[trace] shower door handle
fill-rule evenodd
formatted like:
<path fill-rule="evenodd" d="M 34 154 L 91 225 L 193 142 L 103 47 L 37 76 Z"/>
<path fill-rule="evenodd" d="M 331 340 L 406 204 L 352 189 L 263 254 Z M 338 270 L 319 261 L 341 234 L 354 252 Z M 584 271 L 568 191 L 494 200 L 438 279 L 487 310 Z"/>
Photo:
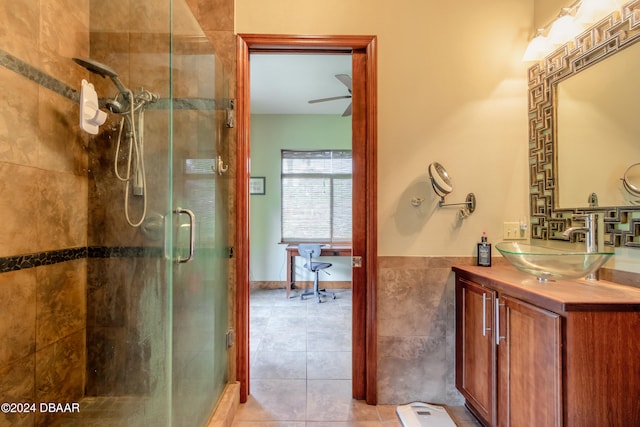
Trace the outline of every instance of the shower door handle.
<path fill-rule="evenodd" d="M 178 255 L 176 259 L 177 263 L 186 263 L 192 260 L 194 255 L 195 247 L 195 214 L 191 210 L 178 207 L 174 212 L 178 214 L 187 214 L 189 218 L 190 237 L 189 246 L 189 254 L 187 258 L 182 258 Z"/>

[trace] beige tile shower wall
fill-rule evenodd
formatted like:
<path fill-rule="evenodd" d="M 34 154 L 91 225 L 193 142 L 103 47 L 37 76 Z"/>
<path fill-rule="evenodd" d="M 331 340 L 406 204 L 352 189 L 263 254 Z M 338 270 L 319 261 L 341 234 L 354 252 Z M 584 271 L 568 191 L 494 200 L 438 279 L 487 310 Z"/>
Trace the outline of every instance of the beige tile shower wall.
<path fill-rule="evenodd" d="M 85 396 L 139 396 L 156 397 L 167 389 L 165 370 L 167 342 L 164 329 L 168 322 L 166 305 L 168 300 L 167 292 L 170 288 L 162 278 L 158 279 L 159 273 L 163 268 L 163 259 L 156 257 L 89 258 L 87 297 L 87 362 Z"/>
<path fill-rule="evenodd" d="M 77 103 L 0 65 L 0 220 L 0 257 L 4 257 L 87 246 L 87 137 L 79 132 Z M 82 395 L 84 385 L 86 260 L 77 260 L 0 274 L 0 402 L 76 402 Z M 0 8 L 0 49 L 64 84 L 79 89 L 82 71 L 69 59 L 73 56 L 88 56 L 88 0 L 41 2 L 30 0 L 3 2 Z M 0 425 L 50 425 L 48 414 L 0 414 Z"/>
<path fill-rule="evenodd" d="M 4 67 L 0 67 L 0 207 L 4 226 L 0 230 L 0 256 L 10 256 L 86 245 L 87 174 L 86 136 L 80 134 L 78 126 L 78 104 Z M 21 0 L 7 3 L 0 10 L 0 20 L 3 24 L 0 33 L 0 48 L 61 82 L 76 88 L 80 86 L 81 74 L 69 57 L 76 55 L 86 55 L 88 51 L 88 20 L 87 9 L 74 4 L 67 13 L 63 13 L 63 2 L 45 2 L 38 8 L 39 2 Z"/>
<path fill-rule="evenodd" d="M 149 0 L 138 1 L 122 0 L 108 1 L 90 0 L 91 12 L 90 57 L 115 69 L 124 86 L 135 92 L 143 88 L 149 90 L 165 100 L 170 97 L 170 2 Z M 110 113 L 107 122 L 101 129 L 99 134 L 90 140 L 90 161 L 89 246 L 145 246 L 158 247 L 162 245 L 162 240 L 146 238 L 140 228 L 130 227 L 125 218 L 125 184 L 117 179 L 114 172 L 114 160 L 117 150 L 118 132 L 121 116 Z M 154 109 L 152 105 L 144 113 L 144 157 L 146 177 L 147 218 L 159 218 L 167 214 L 168 208 L 169 134 L 169 112 L 167 108 Z M 87 77 L 96 85 L 96 89 L 100 97 L 112 97 L 118 92 L 110 80 L 87 73 Z M 130 196 L 127 201 L 131 221 L 136 223 L 141 219 L 145 200 L 138 196 Z M 124 141 L 119 156 L 119 173 L 125 175 L 127 155 L 123 153 L 128 146 Z"/>
<path fill-rule="evenodd" d="M 469 257 L 380 257 L 379 264 L 378 307 L 378 404 L 397 404 L 421 401 L 454 405 L 462 404 L 462 398 L 455 388 L 455 296 L 454 277 L 450 267 L 455 264 L 472 264 L 475 258 Z"/>
<path fill-rule="evenodd" d="M 234 0 L 186 0 L 188 5 L 200 26 L 213 46 L 217 57 L 222 61 L 227 72 L 231 89 L 235 90 L 235 44 L 234 21 L 234 11 L 235 9 Z"/>
<path fill-rule="evenodd" d="M 131 247 L 140 246 L 161 247 L 163 240 L 147 238 L 141 233 L 141 229 L 132 227 L 127 223 L 124 215 L 125 185 L 117 179 L 114 173 L 114 159 L 116 151 L 117 130 L 107 126 L 98 136 L 92 138 L 90 147 L 89 202 L 89 232 L 88 242 L 89 246 L 124 246 Z M 144 141 L 144 156 L 147 188 L 147 218 L 158 215 L 165 215 L 168 209 L 168 144 L 169 112 L 165 110 L 146 110 L 144 118 L 145 124 Z M 135 222 L 139 221 L 143 206 L 143 199 L 138 196 L 128 198 L 128 206 L 131 220 Z M 122 174 L 125 170 L 126 163 L 122 160 L 118 166 Z M 119 122 L 113 117 L 107 119 L 117 127 Z"/>
<path fill-rule="evenodd" d="M 0 401 L 5 402 L 77 402 L 83 395 L 84 387 L 86 303 L 85 298 L 86 260 L 82 259 L 52 265 L 0 274 L 0 308 L 3 314 L 0 320 L 0 340 L 3 344 L 0 350 Z M 0 425 L 49 425 L 50 414 L 4 414 L 0 415 Z"/>

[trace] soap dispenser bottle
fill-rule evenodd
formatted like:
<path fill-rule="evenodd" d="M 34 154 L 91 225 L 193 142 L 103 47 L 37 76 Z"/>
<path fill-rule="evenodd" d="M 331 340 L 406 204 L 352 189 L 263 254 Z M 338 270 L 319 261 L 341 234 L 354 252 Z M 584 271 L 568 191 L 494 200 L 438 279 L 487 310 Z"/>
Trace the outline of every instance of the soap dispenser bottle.
<path fill-rule="evenodd" d="M 483 232 L 481 239 L 481 242 L 477 244 L 477 265 L 480 266 L 491 267 L 491 244 L 487 243 L 487 239 L 486 232 Z"/>

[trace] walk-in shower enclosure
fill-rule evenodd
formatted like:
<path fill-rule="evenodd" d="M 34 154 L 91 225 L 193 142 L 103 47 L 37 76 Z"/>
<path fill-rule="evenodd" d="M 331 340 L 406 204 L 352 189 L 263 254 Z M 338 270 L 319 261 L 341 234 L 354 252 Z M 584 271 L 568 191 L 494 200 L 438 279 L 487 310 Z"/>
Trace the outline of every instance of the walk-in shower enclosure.
<path fill-rule="evenodd" d="M 14 0 L 0 7 L 0 276 L 0 426 L 205 426 L 228 381 L 228 198 L 229 129 L 225 126 L 227 110 L 232 107 L 224 67 L 183 0 L 38 1 Z M 145 102 L 144 117 L 119 136 L 123 114 L 107 110 L 109 103 L 127 104 L 113 81 L 74 63 L 73 58 L 88 58 L 110 67 L 133 96 L 148 92 L 158 96 Z M 82 78 L 93 84 L 107 117 L 96 136 L 85 133 L 79 127 L 79 94 Z M 123 174 L 132 156 L 144 162 L 144 186 L 126 191 L 131 182 L 118 180 L 115 168 Z M 132 133 L 145 136 L 140 146 L 129 149 Z"/>

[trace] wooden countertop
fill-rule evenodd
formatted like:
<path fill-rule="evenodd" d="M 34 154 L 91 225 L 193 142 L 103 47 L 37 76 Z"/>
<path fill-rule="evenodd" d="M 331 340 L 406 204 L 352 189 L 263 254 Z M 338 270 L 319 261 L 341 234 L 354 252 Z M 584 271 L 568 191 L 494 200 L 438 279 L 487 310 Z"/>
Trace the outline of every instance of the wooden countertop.
<path fill-rule="evenodd" d="M 523 273 L 509 265 L 503 265 L 488 267 L 461 265 L 452 267 L 453 271 L 464 275 L 479 284 L 507 294 L 513 297 L 518 298 L 559 314 L 576 311 L 640 311 L 640 288 L 621 285 L 601 280 L 593 282 L 584 280 L 539 282 L 533 276 Z"/>

